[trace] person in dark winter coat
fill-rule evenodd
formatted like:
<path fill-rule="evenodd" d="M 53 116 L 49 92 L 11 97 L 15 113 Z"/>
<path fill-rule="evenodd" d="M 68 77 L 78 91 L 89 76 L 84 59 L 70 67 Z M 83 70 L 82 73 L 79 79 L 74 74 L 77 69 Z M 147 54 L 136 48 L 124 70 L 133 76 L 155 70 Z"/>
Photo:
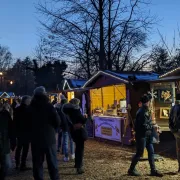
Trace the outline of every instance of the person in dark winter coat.
<path fill-rule="evenodd" d="M 178 173 L 180 173 L 180 102 L 178 101 L 177 100 L 175 104 L 171 109 L 169 119 L 169 126 L 170 130 L 173 134 L 176 140 L 176 151 L 178 162 L 179 170 L 178 168 Z"/>
<path fill-rule="evenodd" d="M 26 161 L 28 153 L 30 141 L 30 125 L 28 120 L 27 120 L 29 117 L 29 106 L 31 101 L 31 97 L 29 96 L 25 96 L 23 97 L 22 98 L 21 105 L 14 110 L 14 119 L 13 117 L 15 127 L 17 142 L 17 146 L 15 155 L 16 165 L 16 169 L 19 169 L 19 164 L 20 166 L 20 170 L 24 171 L 29 169 L 26 167 Z M 21 166 L 20 163 L 20 155 L 21 157 Z M 21 154 L 21 150 L 22 152 L 22 157 Z"/>
<path fill-rule="evenodd" d="M 67 118 L 68 118 L 66 114 L 64 113 L 63 113 L 62 109 L 64 105 L 68 103 L 67 99 L 63 98 L 65 99 L 61 99 L 61 102 L 59 106 L 57 106 L 57 108 L 59 115 L 61 119 L 61 127 L 60 127 L 62 131 L 63 140 L 62 143 L 63 141 L 62 147 L 63 145 L 64 162 L 68 162 L 69 160 L 69 148 L 68 144 L 69 144 L 68 142 L 70 141 L 70 147 L 71 159 L 73 160 L 75 158 L 74 149 L 74 143 L 72 139 L 71 135 L 69 131 L 69 126 Z"/>
<path fill-rule="evenodd" d="M 50 102 L 46 94 L 45 88 L 43 87 L 37 87 L 34 91 L 34 96 L 32 100 L 30 105 L 31 117 L 31 141 L 32 152 L 33 170 L 33 175 L 35 180 L 43 180 L 43 168 L 44 156 L 46 156 L 46 159 L 48 166 L 49 173 L 51 180 L 59 180 L 58 167 L 56 151 L 56 130 L 60 125 L 60 119 L 58 114 L 56 110 Z"/>
<path fill-rule="evenodd" d="M 155 167 L 154 156 L 154 150 L 152 142 L 153 138 L 153 126 L 150 113 L 149 108 L 151 97 L 147 95 L 144 95 L 141 99 L 142 105 L 137 112 L 136 116 L 135 125 L 135 129 L 136 149 L 136 153 L 132 160 L 131 166 L 130 167 L 128 171 L 128 174 L 132 176 L 140 176 L 140 174 L 135 168 L 135 167 L 142 156 L 144 151 L 144 148 L 146 148 L 148 152 L 148 158 L 151 170 L 151 175 L 154 176 L 162 177 L 162 174 L 157 171 Z"/>
<path fill-rule="evenodd" d="M 9 112 L 10 111 L 10 107 L 9 104 L 3 104 L 5 105 L 1 105 L 0 110 L 0 180 L 4 180 L 6 176 L 9 164 L 8 160 L 10 151 L 10 148 L 13 152 L 14 151 L 16 144 L 16 140 L 14 132 L 13 124 L 11 116 Z"/>
<path fill-rule="evenodd" d="M 11 106 L 13 110 L 14 111 L 16 107 L 17 103 L 17 100 L 15 99 L 13 99 L 13 102 Z"/>
<path fill-rule="evenodd" d="M 70 129 L 71 135 L 76 146 L 75 153 L 75 168 L 77 168 L 77 173 L 80 174 L 84 173 L 83 166 L 84 147 L 84 142 L 87 138 L 87 132 L 84 126 L 86 124 L 87 118 L 82 115 L 79 106 L 80 100 L 76 98 L 73 99 L 69 101 L 71 102 L 66 104 L 63 107 L 63 112 L 68 115 L 68 120 L 70 125 Z"/>
<path fill-rule="evenodd" d="M 58 97 L 54 96 L 54 100 L 52 101 L 52 105 L 55 105 L 58 101 L 57 102 L 57 98 Z"/>
<path fill-rule="evenodd" d="M 57 152 L 60 153 L 60 151 L 63 155 L 62 141 L 62 129 L 60 124 L 60 127 L 58 127 L 57 132 L 56 130 L 58 136 L 57 139 Z M 61 108 L 61 103 L 57 103 L 55 104 L 54 105 L 54 106 L 56 109 L 59 115 L 61 115 L 60 114 Z M 61 116 L 60 116 L 61 122 L 62 125 L 62 120 Z M 62 153 L 61 151 L 62 149 Z"/>

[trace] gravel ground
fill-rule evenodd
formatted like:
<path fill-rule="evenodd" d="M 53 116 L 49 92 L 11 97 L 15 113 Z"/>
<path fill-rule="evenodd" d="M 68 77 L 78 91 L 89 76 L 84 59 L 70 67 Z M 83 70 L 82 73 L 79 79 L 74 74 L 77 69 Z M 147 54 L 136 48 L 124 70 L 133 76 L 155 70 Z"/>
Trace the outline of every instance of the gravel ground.
<path fill-rule="evenodd" d="M 142 174 L 141 178 L 136 178 L 127 176 L 127 172 L 130 162 L 132 156 L 134 152 L 134 148 L 130 147 L 122 146 L 115 143 L 104 142 L 97 140 L 87 140 L 85 147 L 85 155 L 84 159 L 85 169 L 85 174 L 81 175 L 76 175 L 75 169 L 73 168 L 74 164 L 73 162 L 64 163 L 62 160 L 62 155 L 58 154 L 59 166 L 59 172 L 62 180 L 72 180 L 70 179 L 76 180 L 80 179 L 87 180 L 109 180 L 138 179 L 159 179 L 161 178 L 156 178 L 149 176 L 150 169 L 147 161 L 142 161 L 138 164 L 137 168 Z M 163 155 L 164 160 L 158 161 L 156 163 L 157 167 L 164 175 L 163 179 L 174 179 L 172 180 L 180 179 L 180 175 L 176 174 L 178 167 L 177 162 L 175 158 L 174 146 L 175 142 L 171 140 L 170 142 L 162 143 L 155 148 L 157 153 Z M 31 170 L 23 173 L 18 173 L 14 169 L 8 177 L 7 180 L 29 180 L 33 179 Z M 44 174 L 45 176 L 45 180 L 48 180 L 49 178 L 46 166 L 45 164 Z M 28 158 L 28 162 L 32 161 L 30 155 Z"/>

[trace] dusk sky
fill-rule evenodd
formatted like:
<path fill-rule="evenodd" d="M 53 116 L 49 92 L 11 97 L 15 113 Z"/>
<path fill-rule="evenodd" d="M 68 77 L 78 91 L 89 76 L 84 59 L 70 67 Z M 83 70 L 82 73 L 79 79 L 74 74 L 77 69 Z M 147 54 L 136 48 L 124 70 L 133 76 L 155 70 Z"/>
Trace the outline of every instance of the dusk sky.
<path fill-rule="evenodd" d="M 37 0 L 0 0 L 0 44 L 7 46 L 11 49 L 10 50 L 15 58 L 19 57 L 32 56 L 34 49 L 38 42 L 38 29 L 40 25 L 38 21 L 38 15 L 36 14 L 36 10 L 34 5 L 39 1 Z M 157 15 L 160 20 L 159 25 L 155 26 L 151 38 L 151 43 L 159 42 L 159 36 L 157 32 L 157 28 L 166 38 L 170 45 L 171 44 L 174 32 L 177 28 L 178 24 L 180 25 L 180 13 L 179 9 L 180 5 L 180 0 L 152 0 L 152 4 L 148 7 L 150 7 L 151 14 Z"/>

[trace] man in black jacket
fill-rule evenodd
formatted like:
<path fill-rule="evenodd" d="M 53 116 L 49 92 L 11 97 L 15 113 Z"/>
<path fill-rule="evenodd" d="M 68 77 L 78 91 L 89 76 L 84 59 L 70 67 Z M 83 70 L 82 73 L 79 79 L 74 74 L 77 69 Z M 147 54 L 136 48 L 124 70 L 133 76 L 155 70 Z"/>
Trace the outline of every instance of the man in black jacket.
<path fill-rule="evenodd" d="M 135 168 L 135 167 L 142 156 L 144 151 L 144 148 L 146 148 L 148 152 L 148 158 L 151 170 L 151 176 L 155 176 L 162 177 L 162 174 L 157 171 L 155 167 L 154 156 L 154 150 L 152 142 L 153 138 L 153 126 L 151 118 L 151 116 L 149 108 L 151 97 L 147 95 L 145 95 L 141 98 L 142 106 L 143 107 L 140 107 L 136 115 L 135 125 L 135 129 L 136 149 L 136 153 L 132 160 L 131 166 L 130 167 L 128 171 L 128 174 L 132 176 L 139 176 L 140 174 Z"/>
<path fill-rule="evenodd" d="M 33 166 L 33 171 L 34 179 L 37 180 L 43 180 L 43 166 L 44 156 L 46 156 L 46 158 L 48 166 L 49 173 L 51 180 L 59 180 L 58 168 L 56 152 L 56 130 L 60 125 L 60 119 L 58 114 L 56 110 L 53 106 L 49 101 L 48 97 L 46 96 L 46 92 L 44 87 L 37 87 L 34 92 L 34 96 L 30 105 L 31 117 L 31 130 L 32 128 L 31 137 L 32 154 Z"/>
<path fill-rule="evenodd" d="M 29 116 L 29 110 L 28 106 L 29 106 L 31 101 L 31 97 L 29 96 L 23 96 L 22 98 L 21 105 L 14 110 L 14 122 L 16 135 L 17 141 L 17 146 L 15 155 L 16 165 L 16 169 L 19 169 L 19 164 L 20 166 L 20 170 L 28 170 L 28 168 L 26 166 L 26 161 L 28 153 L 30 141 L 30 136 L 29 121 L 27 120 Z M 20 155 L 21 157 L 21 166 L 20 163 Z M 22 152 L 22 157 L 21 154 L 21 150 Z"/>

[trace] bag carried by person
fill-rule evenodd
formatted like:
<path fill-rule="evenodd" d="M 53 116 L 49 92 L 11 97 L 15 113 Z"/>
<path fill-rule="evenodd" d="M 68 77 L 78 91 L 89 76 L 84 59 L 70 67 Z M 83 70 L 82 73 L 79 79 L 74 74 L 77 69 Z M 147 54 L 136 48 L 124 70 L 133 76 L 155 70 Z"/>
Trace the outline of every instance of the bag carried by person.
<path fill-rule="evenodd" d="M 153 127 L 153 133 L 152 131 L 153 135 L 153 143 L 155 144 L 159 144 L 160 142 L 159 134 L 161 133 L 160 127 L 156 124 L 154 124 Z"/>
<path fill-rule="evenodd" d="M 69 117 L 67 117 L 67 119 L 70 125 L 70 131 L 72 138 L 74 142 L 79 140 L 86 141 L 88 138 L 88 133 L 85 127 L 81 124 L 77 124 L 73 125 Z"/>
<path fill-rule="evenodd" d="M 71 134 L 72 134 L 72 137 L 74 141 L 82 140 L 85 141 L 88 139 L 88 134 L 86 128 L 83 126 L 79 128 L 76 128 L 74 127 Z"/>

